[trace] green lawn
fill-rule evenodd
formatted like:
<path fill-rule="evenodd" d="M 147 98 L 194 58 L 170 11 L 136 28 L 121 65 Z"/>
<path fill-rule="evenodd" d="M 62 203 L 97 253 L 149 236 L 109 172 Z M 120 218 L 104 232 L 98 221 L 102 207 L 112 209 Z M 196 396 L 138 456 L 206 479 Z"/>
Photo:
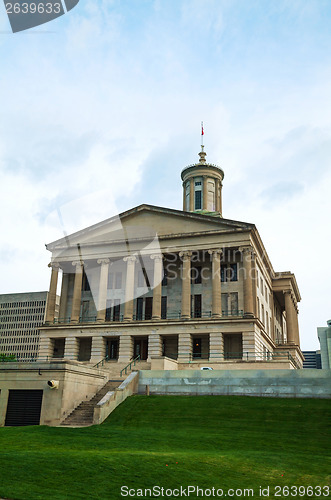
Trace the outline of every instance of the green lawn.
<path fill-rule="evenodd" d="M 274 486 L 303 486 L 330 485 L 331 478 L 330 441 L 331 400 L 305 399 L 282 399 L 243 397 L 229 397 L 133 396 L 120 405 L 103 425 L 80 429 L 39 427 L 0 428 L 1 457 L 0 462 L 0 497 L 18 500 L 92 499 L 148 498 L 148 496 L 122 497 L 120 491 L 122 484 L 132 488 L 151 488 L 155 485 L 170 489 L 197 485 L 201 488 L 239 489 L 254 488 L 254 498 L 285 498 L 286 495 L 274 496 Z M 259 487 L 271 487 L 270 496 L 259 497 Z M 312 498 L 311 494 L 304 494 L 298 498 Z M 322 490 L 321 498 L 326 498 L 327 490 Z M 189 498 L 207 498 L 192 494 Z"/>

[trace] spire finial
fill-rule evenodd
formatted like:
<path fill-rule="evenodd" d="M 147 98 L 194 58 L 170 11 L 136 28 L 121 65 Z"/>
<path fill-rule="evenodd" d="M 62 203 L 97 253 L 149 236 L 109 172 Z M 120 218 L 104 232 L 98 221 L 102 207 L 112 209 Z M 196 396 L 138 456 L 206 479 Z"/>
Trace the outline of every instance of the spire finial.
<path fill-rule="evenodd" d="M 204 133 L 203 122 L 201 122 L 201 152 L 198 154 L 200 158 L 199 163 L 201 164 L 205 164 L 206 162 L 206 158 L 205 160 L 206 154 L 204 151 L 204 147 L 203 140 Z"/>

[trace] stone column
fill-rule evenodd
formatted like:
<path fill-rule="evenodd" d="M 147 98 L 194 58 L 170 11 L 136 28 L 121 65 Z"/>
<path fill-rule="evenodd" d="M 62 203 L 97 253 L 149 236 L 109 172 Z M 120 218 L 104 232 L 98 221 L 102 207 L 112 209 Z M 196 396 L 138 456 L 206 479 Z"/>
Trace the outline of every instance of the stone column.
<path fill-rule="evenodd" d="M 91 353 L 90 362 L 94 363 L 95 364 L 105 358 L 106 354 L 106 343 L 105 338 L 99 335 L 100 336 L 94 336 L 92 337 L 91 348 Z"/>
<path fill-rule="evenodd" d="M 293 344 L 293 346 L 296 342 L 295 333 L 295 326 L 294 307 L 292 299 L 292 292 L 289 290 L 283 292 L 285 297 L 285 307 L 286 317 L 287 339 L 287 343 L 289 344 Z"/>
<path fill-rule="evenodd" d="M 275 329 L 275 317 L 274 302 L 273 293 L 272 291 L 269 297 L 271 313 L 271 335 L 270 335 L 274 342 L 276 342 Z"/>
<path fill-rule="evenodd" d="M 207 176 L 203 176 L 203 204 L 202 206 L 204 210 L 208 210 L 208 178 Z"/>
<path fill-rule="evenodd" d="M 192 359 L 192 339 L 191 334 L 185 333 L 183 333 L 178 335 L 178 363 L 187 363 L 191 361 Z"/>
<path fill-rule="evenodd" d="M 181 311 L 181 319 L 190 319 L 191 315 L 191 252 L 189 251 L 179 252 L 179 256 L 182 257 L 183 264 L 182 265 L 182 290 Z"/>
<path fill-rule="evenodd" d="M 194 189 L 194 180 L 193 176 L 190 180 L 190 198 L 189 196 L 190 202 L 190 211 L 193 212 L 194 210 L 194 198 L 195 194 Z"/>
<path fill-rule="evenodd" d="M 211 255 L 212 265 L 212 318 L 220 318 L 222 315 L 221 292 L 221 282 L 220 263 L 220 259 L 222 252 L 218 250 L 209 250 L 209 254 Z"/>
<path fill-rule="evenodd" d="M 67 300 L 68 294 L 69 275 L 67 273 L 63 273 L 62 277 L 61 292 L 60 300 L 59 315 L 59 322 L 62 323 L 66 321 Z"/>
<path fill-rule="evenodd" d="M 222 182 L 220 182 L 219 193 L 219 202 L 220 214 L 222 217 Z"/>
<path fill-rule="evenodd" d="M 134 289 L 135 263 L 137 259 L 135 256 L 128 256 L 123 259 L 127 264 L 126 279 L 125 298 L 124 317 L 124 321 L 132 321 L 133 317 L 133 309 Z"/>
<path fill-rule="evenodd" d="M 133 357 L 133 341 L 131 336 L 129 335 L 122 334 L 120 337 L 119 350 L 119 356 L 118 361 L 121 362 L 126 362 L 128 363 Z"/>
<path fill-rule="evenodd" d="M 244 317 L 254 318 L 253 294 L 252 273 L 252 247 L 245 247 L 241 249 L 243 256 L 243 270 L 244 274 L 243 278 L 244 298 Z"/>
<path fill-rule="evenodd" d="M 294 309 L 295 327 L 295 331 L 296 345 L 300 346 L 300 342 L 299 325 L 298 317 L 299 311 L 297 305 L 294 305 Z"/>
<path fill-rule="evenodd" d="M 38 357 L 38 361 L 50 361 L 53 355 L 54 349 L 54 339 L 52 339 L 48 337 L 43 336 L 43 333 L 39 340 Z"/>
<path fill-rule="evenodd" d="M 79 323 L 81 304 L 82 283 L 83 275 L 83 267 L 84 263 L 81 261 L 75 261 L 71 264 L 75 267 L 75 272 L 74 287 L 72 304 L 71 319 L 71 323 Z"/>
<path fill-rule="evenodd" d="M 65 340 L 64 360 L 77 360 L 78 356 L 78 339 L 75 337 L 67 337 Z"/>
<path fill-rule="evenodd" d="M 219 332 L 215 333 L 210 333 L 209 336 L 209 361 L 210 363 L 215 362 L 219 362 L 223 360 L 224 358 L 224 349 L 223 334 Z"/>
<path fill-rule="evenodd" d="M 182 183 L 183 189 L 183 211 L 184 211 L 188 210 L 186 208 L 186 182 L 184 182 Z"/>
<path fill-rule="evenodd" d="M 108 275 L 110 259 L 106 258 L 104 259 L 97 259 L 97 263 L 101 265 L 100 269 L 99 290 L 98 299 L 97 322 L 105 322 L 105 318 L 107 299 L 107 295 Z"/>
<path fill-rule="evenodd" d="M 59 263 L 53 262 L 47 266 L 52 268 L 50 284 L 47 302 L 47 309 L 45 317 L 45 323 L 53 323 L 55 315 L 56 297 L 57 285 L 58 279 Z"/>
<path fill-rule="evenodd" d="M 218 179 L 216 179 L 215 186 L 215 208 L 217 212 L 221 212 L 220 201 L 220 180 Z"/>
<path fill-rule="evenodd" d="M 251 257 L 251 266 L 252 286 L 253 307 L 253 313 L 255 318 L 257 315 L 257 280 L 256 259 L 256 253 L 252 250 Z"/>
<path fill-rule="evenodd" d="M 148 336 L 148 357 L 150 358 L 161 357 L 162 355 L 162 338 L 160 334 L 152 333 Z"/>
<path fill-rule="evenodd" d="M 161 308 L 162 288 L 163 266 L 163 258 L 162 254 L 157 254 L 155 255 L 151 255 L 151 257 L 154 261 L 154 273 L 153 294 L 152 317 L 153 320 L 157 320 L 161 319 Z"/>

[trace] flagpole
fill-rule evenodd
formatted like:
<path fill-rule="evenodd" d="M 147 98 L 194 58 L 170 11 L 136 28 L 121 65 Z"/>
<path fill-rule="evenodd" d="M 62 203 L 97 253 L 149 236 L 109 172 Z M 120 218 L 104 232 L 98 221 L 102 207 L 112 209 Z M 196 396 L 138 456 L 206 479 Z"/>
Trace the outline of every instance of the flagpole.
<path fill-rule="evenodd" d="M 204 131 L 203 126 L 203 122 L 201 122 L 201 147 L 202 151 L 204 147 L 203 141 Z"/>

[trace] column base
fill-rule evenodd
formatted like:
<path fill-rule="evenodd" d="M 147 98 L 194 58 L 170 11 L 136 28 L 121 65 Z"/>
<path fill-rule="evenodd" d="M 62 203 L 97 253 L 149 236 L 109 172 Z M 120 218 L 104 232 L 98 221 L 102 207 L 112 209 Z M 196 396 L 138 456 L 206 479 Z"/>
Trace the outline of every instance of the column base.
<path fill-rule="evenodd" d="M 214 313 L 216 314 L 212 314 L 212 318 L 215 319 L 219 319 L 223 316 L 219 313 Z"/>
<path fill-rule="evenodd" d="M 181 318 L 181 320 L 189 320 L 190 318 L 190 316 L 188 315 L 182 315 Z"/>
<path fill-rule="evenodd" d="M 251 318 L 253 319 L 255 317 L 253 313 L 251 312 L 245 312 L 244 314 L 244 318 Z"/>
<path fill-rule="evenodd" d="M 159 316 L 152 316 L 152 320 L 159 320 L 162 318 Z"/>

